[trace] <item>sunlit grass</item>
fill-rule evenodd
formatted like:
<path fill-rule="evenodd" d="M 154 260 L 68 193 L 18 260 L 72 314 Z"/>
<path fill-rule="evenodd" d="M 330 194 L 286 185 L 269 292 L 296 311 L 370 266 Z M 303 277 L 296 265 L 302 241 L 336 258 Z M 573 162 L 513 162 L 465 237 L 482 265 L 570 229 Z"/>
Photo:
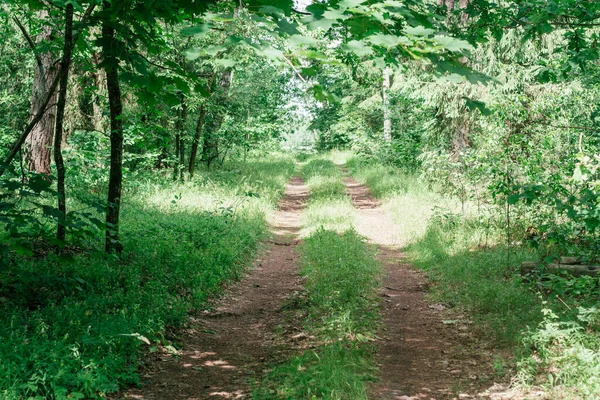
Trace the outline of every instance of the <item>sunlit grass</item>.
<path fill-rule="evenodd" d="M 372 349 L 368 340 L 372 337 L 379 314 L 375 289 L 381 272 L 379 264 L 375 261 L 372 251 L 356 232 L 349 231 L 341 235 L 333 231 L 318 230 L 305 240 L 301 247 L 302 274 L 306 277 L 306 287 L 310 317 L 305 327 L 322 344 L 276 367 L 254 392 L 254 399 L 335 399 L 362 400 L 367 399 L 366 381 L 372 380 L 375 369 L 372 360 Z"/>
<path fill-rule="evenodd" d="M 355 211 L 351 199 L 347 196 L 342 174 L 338 166 L 323 158 L 314 158 L 302 167 L 301 173 L 311 193 L 303 218 L 302 236 L 308 236 L 313 232 L 321 228 L 342 233 L 351 228 L 354 223 Z"/>
<path fill-rule="evenodd" d="M 302 236 L 308 236 L 316 230 L 321 228 L 338 232 L 344 232 L 352 228 L 354 223 L 354 214 L 355 210 L 350 199 L 344 198 L 331 199 L 327 198 L 315 201 L 311 201 L 304 214 L 303 219 L 303 223 Z"/>
<path fill-rule="evenodd" d="M 191 182 L 173 183 L 170 172 L 138 175 L 135 181 L 127 181 L 123 199 L 120 231 L 124 249 L 122 257 L 108 256 L 92 248 L 78 249 L 69 260 L 50 255 L 45 258 L 31 258 L 15 255 L 9 268 L 0 272 L 0 398 L 10 400 L 29 398 L 102 398 L 126 385 L 139 384 L 137 372 L 139 357 L 149 349 L 169 344 L 165 336 L 166 328 L 183 325 L 192 310 L 207 306 L 207 300 L 222 289 L 224 282 L 239 278 L 255 256 L 261 239 L 268 237 L 266 214 L 274 208 L 295 166 L 291 157 L 274 156 L 266 159 L 251 159 L 246 163 L 231 163 L 211 172 L 201 170 Z M 68 195 L 88 200 L 103 197 L 102 191 L 93 186 L 79 185 L 79 191 L 70 191 Z M 96 232 L 95 240 L 100 251 L 104 232 Z M 73 176 L 71 180 L 90 181 L 88 176 Z M 151 346 L 138 339 L 139 335 L 150 341 Z"/>

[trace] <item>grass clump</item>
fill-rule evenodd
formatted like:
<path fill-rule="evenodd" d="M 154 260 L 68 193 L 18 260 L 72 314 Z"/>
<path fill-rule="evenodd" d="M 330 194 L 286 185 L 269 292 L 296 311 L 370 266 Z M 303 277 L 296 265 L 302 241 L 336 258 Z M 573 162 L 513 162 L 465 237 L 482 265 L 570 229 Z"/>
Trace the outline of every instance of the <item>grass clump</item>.
<path fill-rule="evenodd" d="M 320 345 L 275 368 L 265 379 L 260 389 L 255 390 L 254 399 L 312 399 L 316 398 L 339 399 L 367 399 L 365 381 L 371 380 L 374 369 L 369 341 L 376 329 L 378 314 L 378 305 L 375 293 L 380 270 L 371 250 L 360 236 L 352 230 L 341 235 L 335 232 L 320 229 L 307 238 L 301 246 L 301 257 L 302 273 L 307 278 L 306 286 L 310 311 L 305 327 L 316 337 Z"/>
<path fill-rule="evenodd" d="M 181 326 L 193 310 L 205 307 L 210 296 L 219 292 L 225 281 L 238 278 L 254 257 L 260 240 L 268 235 L 265 213 L 274 206 L 295 166 L 291 160 L 280 158 L 270 164 L 264 161 L 230 164 L 215 172 L 199 172 L 197 178 L 184 184 L 173 184 L 168 177 L 142 177 L 128 187 L 123 204 L 121 231 L 125 251 L 121 258 L 107 256 L 100 251 L 82 248 L 67 259 L 50 255 L 40 258 L 11 255 L 11 261 L 0 275 L 0 398 L 7 400 L 29 398 L 43 399 L 102 398 L 126 385 L 139 383 L 137 368 L 145 353 L 167 345 L 178 346 L 176 338 L 168 334 L 169 328 Z"/>
<path fill-rule="evenodd" d="M 305 211 L 303 225 L 304 225 L 303 236 L 307 236 L 311 233 L 320 228 L 342 232 L 352 228 L 354 220 L 354 209 L 351 200 L 346 194 L 345 186 L 343 183 L 341 169 L 331 161 L 318 158 L 312 160 L 302 167 L 301 174 L 310 190 L 311 195 Z"/>

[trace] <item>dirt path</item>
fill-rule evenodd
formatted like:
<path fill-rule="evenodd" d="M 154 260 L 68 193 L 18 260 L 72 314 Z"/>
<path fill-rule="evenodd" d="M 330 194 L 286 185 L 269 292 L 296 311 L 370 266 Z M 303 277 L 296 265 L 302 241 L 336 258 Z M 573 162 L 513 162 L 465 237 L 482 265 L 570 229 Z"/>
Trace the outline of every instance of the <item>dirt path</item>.
<path fill-rule="evenodd" d="M 398 228 L 365 186 L 347 176 L 344 182 L 357 210 L 355 229 L 378 247 L 378 258 L 385 270 L 385 277 L 380 293 L 383 307 L 382 316 L 383 325 L 378 335 L 376 360 L 379 367 L 379 381 L 370 387 L 370 396 L 373 400 L 481 398 L 478 394 L 488 382 L 491 366 L 491 354 L 483 349 L 477 339 L 469 332 L 468 325 L 456 320 L 457 316 L 451 314 L 441 305 L 431 304 L 424 298 L 429 283 L 425 274 L 417 271 L 406 262 L 400 248 Z"/>
<path fill-rule="evenodd" d="M 296 266 L 296 237 L 301 225 L 300 217 L 308 196 L 308 190 L 300 178 L 293 178 L 288 185 L 285 195 L 279 205 L 280 210 L 270 218 L 269 223 L 275 236 L 270 248 L 253 269 L 218 302 L 213 312 L 208 312 L 192 322 L 191 328 L 186 331 L 180 342 L 185 344 L 178 359 L 168 356 L 158 357 L 142 375 L 143 388 L 130 390 L 123 396 L 128 399 L 189 400 L 212 399 L 241 399 L 249 397 L 250 382 L 259 378 L 266 365 L 285 357 L 290 350 L 276 340 L 275 329 L 284 322 L 281 307 L 290 294 L 303 287 Z"/>

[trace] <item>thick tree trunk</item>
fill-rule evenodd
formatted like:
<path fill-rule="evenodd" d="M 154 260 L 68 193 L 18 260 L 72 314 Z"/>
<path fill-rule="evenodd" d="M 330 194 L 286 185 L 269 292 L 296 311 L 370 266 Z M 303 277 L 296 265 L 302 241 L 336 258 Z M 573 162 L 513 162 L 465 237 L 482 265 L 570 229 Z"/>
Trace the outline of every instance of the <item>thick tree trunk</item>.
<path fill-rule="evenodd" d="M 57 233 L 57 239 L 59 243 L 57 249 L 60 248 L 60 243 L 64 243 L 66 236 L 66 202 L 65 179 L 65 167 L 62 152 L 63 126 L 69 76 L 69 69 L 71 61 L 73 45 L 73 34 L 72 30 L 73 24 L 73 4 L 67 4 L 65 14 L 65 30 L 64 47 L 61 65 L 62 74 L 60 84 L 56 114 L 56 125 L 54 135 L 54 159 L 57 171 L 57 184 L 58 206 L 61 216 L 58 222 Z"/>
<path fill-rule="evenodd" d="M 383 72 L 383 84 L 382 88 L 383 110 L 383 134 L 384 138 L 387 142 L 391 142 L 392 138 L 391 133 L 391 123 L 389 101 L 389 92 L 391 85 L 391 69 L 388 67 L 386 67 Z"/>
<path fill-rule="evenodd" d="M 17 154 L 22 154 L 22 147 L 32 131 L 42 119 L 46 113 L 47 107 L 55 93 L 56 89 L 58 86 L 63 71 L 60 69 L 52 81 L 49 86 L 49 90 L 41 100 L 39 107 L 33 115 L 32 119 L 23 132 L 12 146 L 10 151 L 0 166 L 0 176 L 2 176 L 14 159 Z M 83 26 L 94 10 L 96 5 L 92 4 L 87 9 L 80 23 Z M 72 44 L 76 43 L 79 36 L 80 31 L 79 31 L 73 35 Z"/>
<path fill-rule="evenodd" d="M 47 110 L 40 120 L 34 127 L 25 140 L 25 159 L 29 170 L 40 173 L 51 174 L 50 164 L 54 130 L 55 128 L 57 95 L 55 91 L 52 91 Z M 31 107 L 32 118 L 42 106 L 46 97 L 51 91 L 51 87 L 59 72 L 59 68 L 55 60 L 55 55 L 49 52 L 37 54 L 40 62 L 35 65 Z M 50 42 L 55 40 L 55 34 L 49 22 L 37 39 L 41 42 Z M 41 20 L 48 19 L 50 14 L 44 10 L 39 12 L 39 17 Z"/>
<path fill-rule="evenodd" d="M 122 253 L 122 246 L 119 235 L 119 222 L 122 186 L 123 133 L 122 108 L 122 103 L 119 79 L 119 63 L 111 47 L 115 36 L 115 31 L 108 21 L 105 21 L 102 26 L 104 66 L 107 79 L 107 86 L 110 114 L 110 140 L 111 144 L 110 167 L 109 185 L 107 202 L 106 227 L 106 237 L 105 250 L 109 253 L 115 252 Z M 110 7 L 110 3 L 104 2 L 104 8 Z"/>

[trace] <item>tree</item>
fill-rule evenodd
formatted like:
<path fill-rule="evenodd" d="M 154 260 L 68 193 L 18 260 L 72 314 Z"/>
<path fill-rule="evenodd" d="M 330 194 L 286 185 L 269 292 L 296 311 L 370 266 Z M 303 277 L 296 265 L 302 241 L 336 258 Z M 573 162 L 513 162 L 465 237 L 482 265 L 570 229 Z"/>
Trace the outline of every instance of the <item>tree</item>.
<path fill-rule="evenodd" d="M 59 72 L 56 54 L 52 51 L 52 46 L 56 39 L 56 33 L 48 10 L 44 9 L 38 12 L 38 18 L 43 27 L 37 42 L 47 48 L 39 52 L 38 48 L 28 36 L 30 42 L 36 58 L 36 64 L 32 92 L 31 111 L 32 117 L 43 106 L 46 96 L 50 96 L 49 103 L 42 117 L 25 140 L 25 158 L 30 171 L 46 174 L 51 174 L 50 162 L 51 160 L 53 137 L 56 119 L 56 111 L 57 92 L 51 88 L 53 83 L 58 78 Z M 27 36 L 25 29 L 19 24 L 23 32 Z"/>
<path fill-rule="evenodd" d="M 60 215 L 57 230 L 57 238 L 59 245 L 64 243 L 66 234 L 66 201 L 65 178 L 65 167 L 62 152 L 62 148 L 64 117 L 67 97 L 67 91 L 69 79 L 69 70 L 71 62 L 73 46 L 73 17 L 74 9 L 73 4 L 67 4 L 65 8 L 65 28 L 63 54 L 59 70 L 63 71 L 60 81 L 60 90 L 59 88 L 54 139 L 54 159 L 57 171 L 57 186 L 58 208 Z"/>
<path fill-rule="evenodd" d="M 114 252 L 121 253 L 123 248 L 119 236 L 119 224 L 122 188 L 123 144 L 123 110 L 119 77 L 119 63 L 118 56 L 122 54 L 116 53 L 115 28 L 118 24 L 118 19 L 110 19 L 105 17 L 102 22 L 102 64 L 106 73 L 110 115 L 110 161 L 109 184 L 107 200 L 106 226 L 106 236 L 105 249 L 107 253 Z M 103 6 L 105 11 L 110 11 L 111 3 L 104 1 Z"/>

